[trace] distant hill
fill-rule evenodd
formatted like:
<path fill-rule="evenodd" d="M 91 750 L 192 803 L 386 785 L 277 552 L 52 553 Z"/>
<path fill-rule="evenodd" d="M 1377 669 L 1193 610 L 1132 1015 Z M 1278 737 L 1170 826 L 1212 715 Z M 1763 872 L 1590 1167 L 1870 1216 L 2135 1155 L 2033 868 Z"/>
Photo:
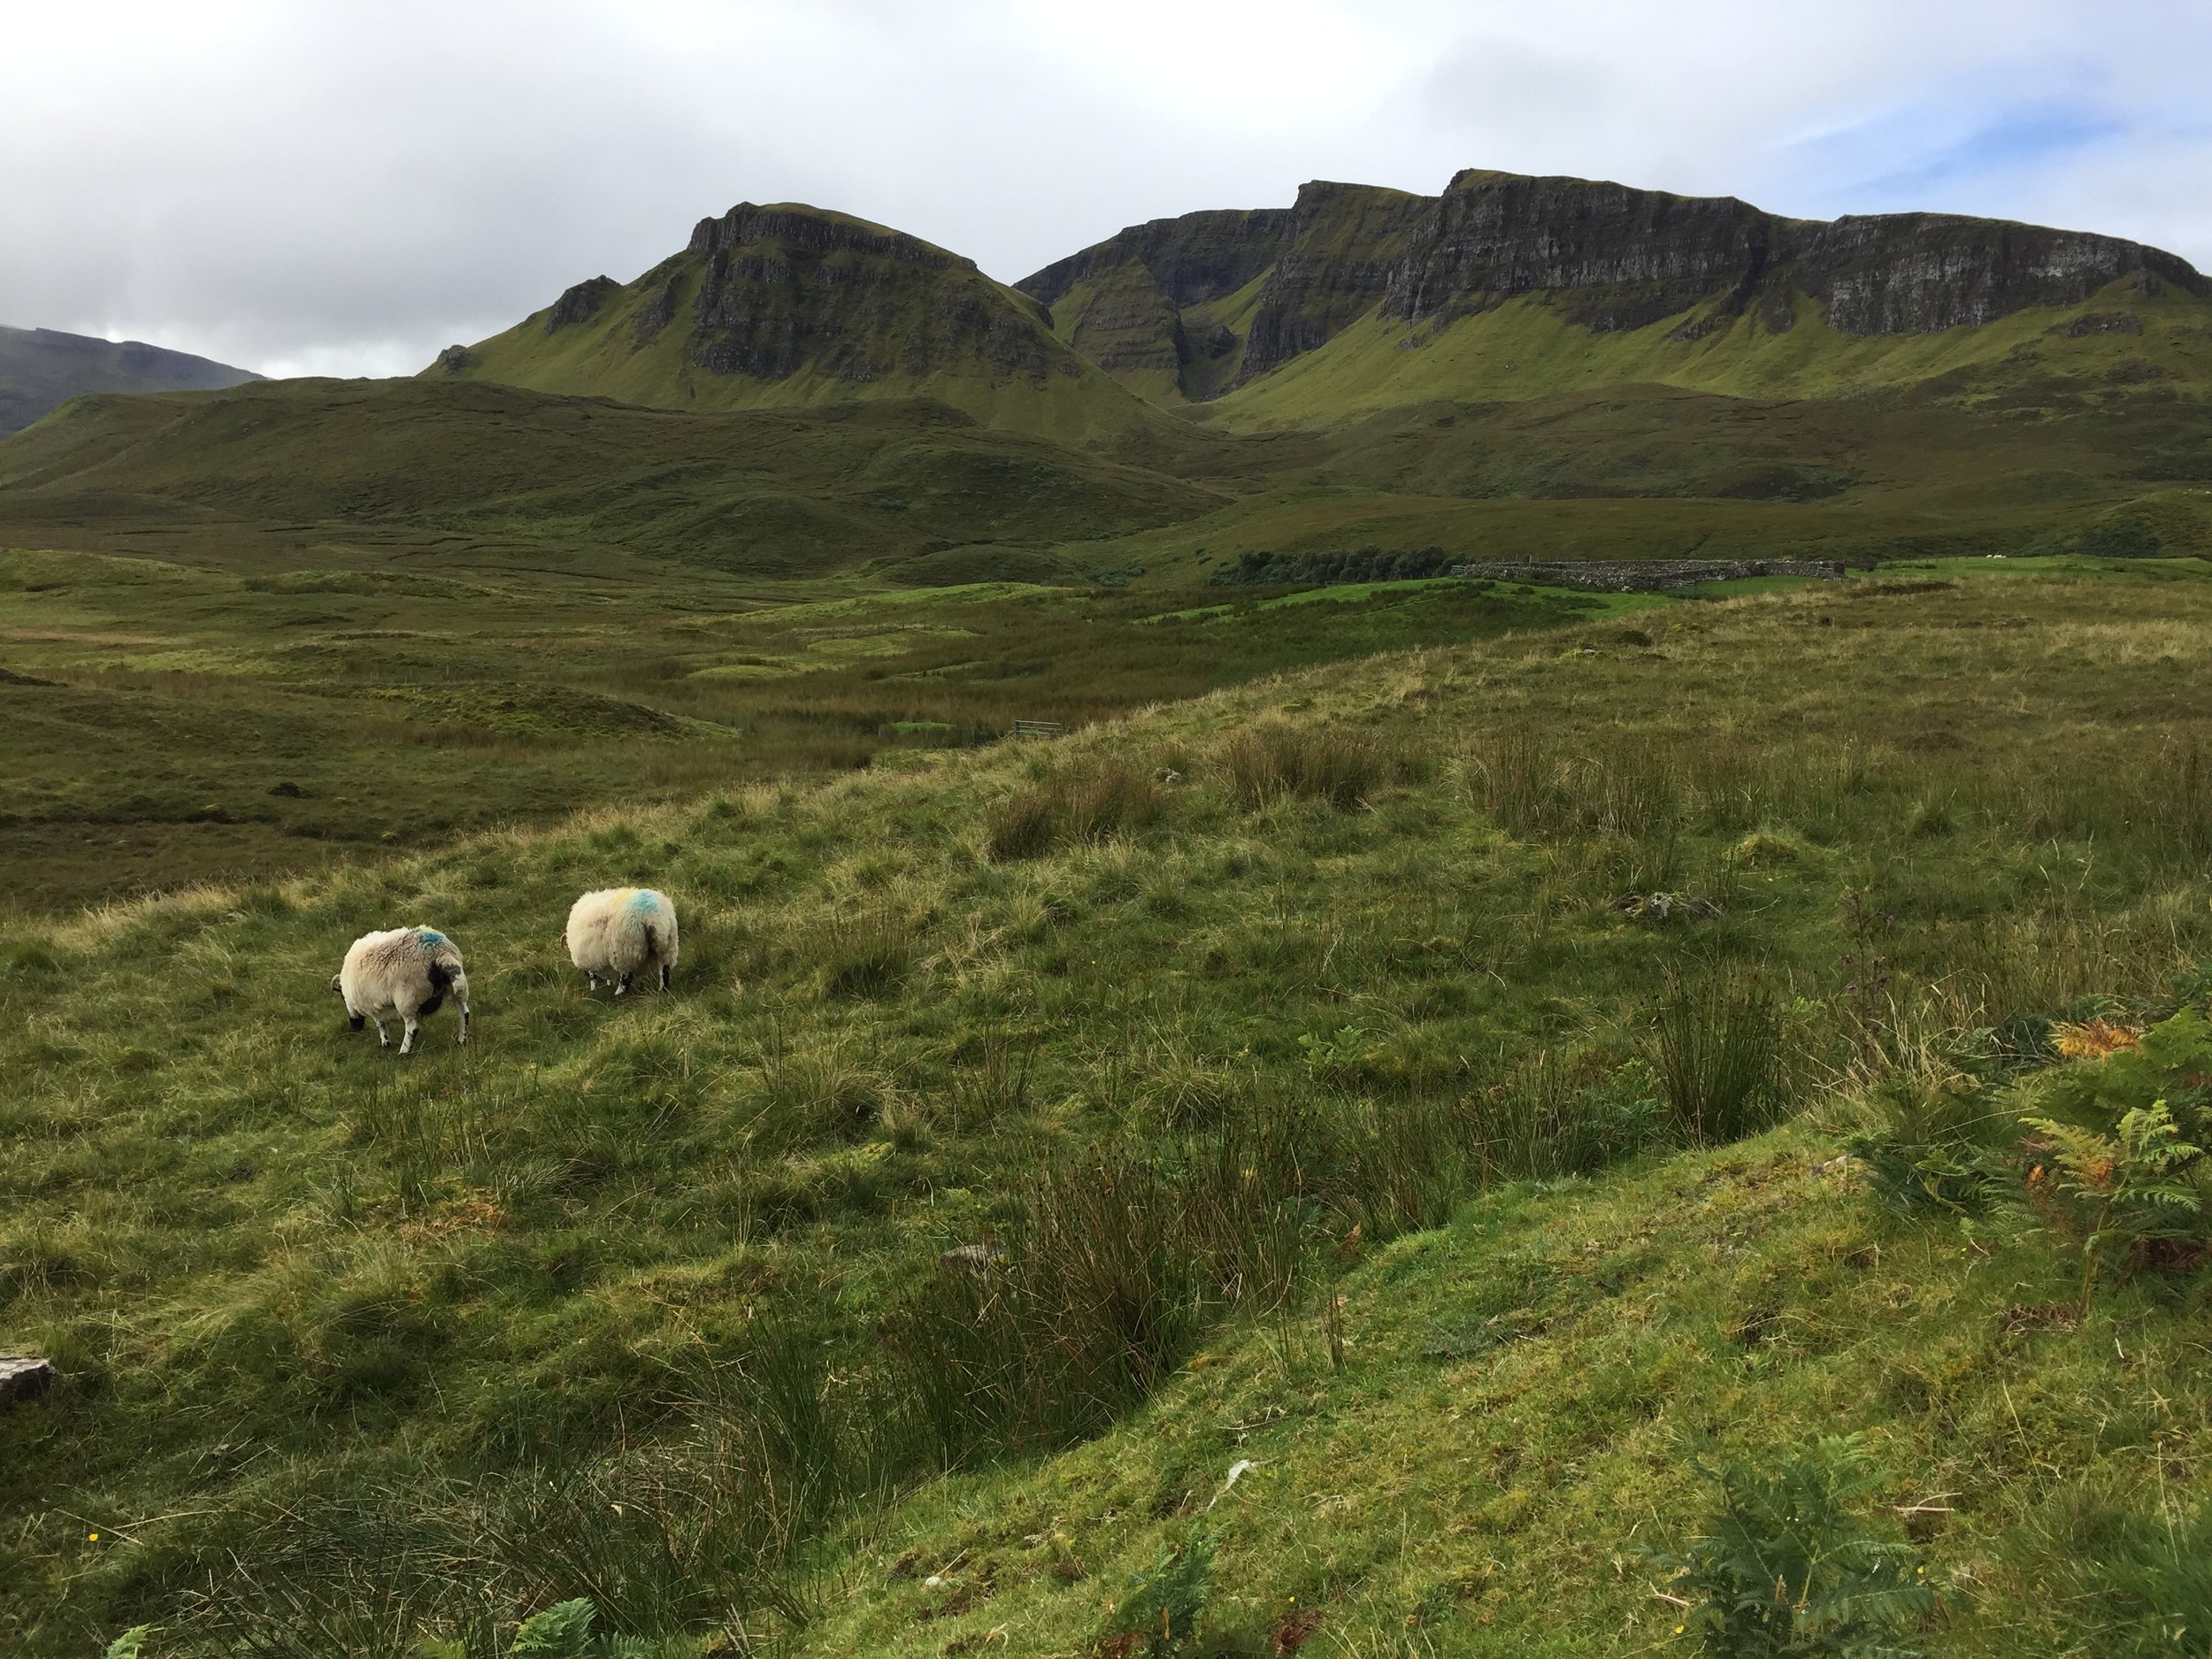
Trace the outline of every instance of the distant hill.
<path fill-rule="evenodd" d="M 956 254 L 895 230 L 811 206 L 742 204 L 696 226 L 686 248 L 631 281 L 588 278 L 501 334 L 443 352 L 426 379 L 474 379 L 672 408 L 742 409 L 924 397 L 958 408 L 988 426 L 1078 443 L 1153 442 L 1161 410 L 1243 429 L 1310 427 L 1438 402 L 1515 402 L 1643 384 L 1763 398 L 1804 399 L 1935 384 L 1963 401 L 2070 383 L 2094 388 L 2212 391 L 2212 283 L 2181 257 L 2121 237 L 1927 212 L 1811 220 L 1782 218 L 1732 197 L 1688 197 L 1601 181 L 1466 170 L 1436 196 L 1326 180 L 1305 184 L 1289 207 L 1201 211 L 1130 227 L 1006 288 Z"/>
<path fill-rule="evenodd" d="M 801 204 L 741 205 L 697 224 L 686 248 L 626 284 L 603 275 L 574 284 L 549 306 L 495 337 L 444 352 L 424 377 L 492 380 L 546 392 L 601 395 L 660 407 L 727 410 L 922 396 L 947 403 L 988 425 L 1075 442 L 1125 434 L 1153 419 L 1146 407 L 1087 358 L 1055 336 L 1043 305 L 987 278 L 969 260 L 893 229 Z"/>
<path fill-rule="evenodd" d="M 1965 368 L 2212 381 L 2212 284 L 2179 257 L 2119 238 L 1987 219 L 1920 213 L 1809 220 L 1779 218 L 1732 197 L 1691 198 L 1604 182 L 1466 170 L 1433 198 L 1347 183 L 1310 182 L 1289 210 L 1201 212 L 1134 227 L 1037 272 L 1015 286 L 1050 308 L 1056 334 L 1148 400 L 1173 408 L 1220 400 L 1217 419 L 1294 426 L 1436 398 L 1522 398 L 1621 382 L 1655 382 L 1740 394 L 1794 396 L 1923 381 Z"/>
<path fill-rule="evenodd" d="M 137 342 L 113 342 L 42 328 L 26 329 L 0 326 L 0 434 L 19 430 L 70 398 L 88 393 L 221 389 L 263 378 L 259 375 L 205 358 Z"/>

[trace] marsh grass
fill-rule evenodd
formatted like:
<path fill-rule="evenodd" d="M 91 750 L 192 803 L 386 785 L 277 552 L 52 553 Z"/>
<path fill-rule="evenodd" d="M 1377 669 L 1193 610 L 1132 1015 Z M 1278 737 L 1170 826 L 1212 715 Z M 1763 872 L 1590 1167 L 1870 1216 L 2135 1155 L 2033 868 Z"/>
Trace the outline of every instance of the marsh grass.
<path fill-rule="evenodd" d="M 1061 766 L 1043 780 L 995 805 L 987 819 L 987 846 L 990 857 L 1001 862 L 1036 857 L 1060 847 L 1097 845 L 1156 823 L 1164 809 L 1164 796 L 1156 781 L 1124 760 L 1107 758 Z"/>
<path fill-rule="evenodd" d="M 1653 1022 L 1653 1059 L 1672 1133 L 1686 1144 L 1711 1144 L 1740 1139 L 1769 1125 L 1782 1108 L 1782 1026 L 1772 993 L 1760 974 L 1736 967 L 1671 968 Z"/>
<path fill-rule="evenodd" d="M 1245 811 L 1256 811 L 1282 800 L 1313 800 L 1345 813 L 1362 808 L 1386 774 L 1386 759 L 1374 741 L 1316 724 L 1273 718 L 1258 721 L 1228 739 L 1218 750 L 1217 761 L 1233 801 Z"/>

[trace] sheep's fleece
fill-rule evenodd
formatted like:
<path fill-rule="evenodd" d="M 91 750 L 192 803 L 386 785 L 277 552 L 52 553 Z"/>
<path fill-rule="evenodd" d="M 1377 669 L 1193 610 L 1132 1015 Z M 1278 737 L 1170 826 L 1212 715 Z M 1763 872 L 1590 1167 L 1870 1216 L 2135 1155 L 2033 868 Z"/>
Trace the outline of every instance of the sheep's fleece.
<path fill-rule="evenodd" d="M 595 990 L 600 977 L 614 978 L 618 996 L 628 989 L 634 974 L 657 966 L 661 989 L 665 990 L 680 951 L 675 907 L 664 895 L 651 889 L 620 887 L 586 893 L 572 906 L 565 930 L 565 942 L 573 964 L 587 973 L 588 985 Z"/>
<path fill-rule="evenodd" d="M 460 1025 L 458 1042 L 466 1043 L 469 1027 L 468 987 L 461 955 L 451 941 L 436 930 L 419 926 L 364 934 L 352 944 L 331 987 L 343 998 L 352 1029 L 358 1031 L 365 1022 L 374 1022 L 381 1045 L 389 1046 L 383 1020 L 397 1017 L 404 1025 L 400 1053 L 410 1053 L 421 1020 L 435 1011 L 450 994 L 456 1004 Z"/>

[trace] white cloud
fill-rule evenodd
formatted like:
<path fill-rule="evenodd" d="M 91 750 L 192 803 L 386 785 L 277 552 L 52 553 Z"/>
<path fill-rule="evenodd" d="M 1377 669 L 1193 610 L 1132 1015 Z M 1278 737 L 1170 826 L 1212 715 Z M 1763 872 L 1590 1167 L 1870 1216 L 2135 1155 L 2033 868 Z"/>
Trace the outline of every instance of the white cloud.
<path fill-rule="evenodd" d="M 2199 188 L 2211 154 L 2212 7 L 2146 0 L 2125 11 L 2055 0 L 1876 0 L 1816 12 L 1741 0 L 1357 3 L 1354 0 L 1137 0 L 1084 10 L 1033 0 L 325 0 L 317 5 L 80 4 L 16 12 L 0 56 L 0 320 L 141 337 L 264 369 L 388 373 L 419 366 L 442 344 L 500 328 L 586 275 L 631 276 L 681 244 L 693 220 L 741 200 L 805 199 L 885 221 L 961 251 L 1009 280 L 1133 221 L 1206 207 L 1285 204 L 1303 179 L 1331 176 L 1433 191 L 1463 165 L 1599 175 L 1809 214 L 1917 206 L 2026 216 L 2140 236 L 2212 264 L 2212 213 Z"/>

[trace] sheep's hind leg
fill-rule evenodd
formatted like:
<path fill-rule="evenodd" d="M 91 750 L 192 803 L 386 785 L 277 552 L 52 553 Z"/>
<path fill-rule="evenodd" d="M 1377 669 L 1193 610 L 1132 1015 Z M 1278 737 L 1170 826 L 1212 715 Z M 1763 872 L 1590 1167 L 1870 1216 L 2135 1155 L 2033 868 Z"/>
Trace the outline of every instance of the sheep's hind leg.
<path fill-rule="evenodd" d="M 382 1018 L 372 1016 L 379 1039 L 380 1048 L 389 1047 L 389 1041 Z"/>
<path fill-rule="evenodd" d="M 587 970 L 588 992 L 595 994 L 599 983 L 595 972 Z"/>
<path fill-rule="evenodd" d="M 467 1043 L 469 1033 L 470 1018 L 467 1004 L 464 1002 L 458 1004 L 459 1033 L 457 1041 L 457 1047 Z"/>
<path fill-rule="evenodd" d="M 403 1037 L 398 1051 L 403 1056 L 411 1053 L 413 1042 L 419 1028 L 419 1023 L 412 1016 L 406 1016 L 404 1019 Z"/>
<path fill-rule="evenodd" d="M 616 985 L 614 995 L 618 997 L 626 993 L 630 987 L 631 975 L 626 972 L 621 975 Z"/>
<path fill-rule="evenodd" d="M 659 968 L 659 987 L 664 993 L 669 989 L 671 970 L 669 964 L 663 963 Z"/>

